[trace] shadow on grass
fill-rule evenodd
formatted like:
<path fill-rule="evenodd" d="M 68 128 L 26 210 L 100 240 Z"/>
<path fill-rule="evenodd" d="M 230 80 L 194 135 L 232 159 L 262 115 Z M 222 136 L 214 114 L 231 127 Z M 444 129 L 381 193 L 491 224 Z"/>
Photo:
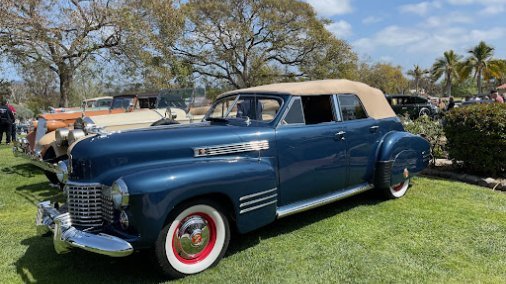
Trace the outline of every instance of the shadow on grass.
<path fill-rule="evenodd" d="M 21 164 L 10 167 L 5 167 L 1 169 L 2 172 L 9 175 L 17 175 L 28 178 L 34 177 L 36 173 L 37 174 L 41 172 L 41 170 L 35 166 L 31 164 L 27 163 L 23 164 Z"/>
<path fill-rule="evenodd" d="M 53 248 L 52 239 L 48 237 L 40 237 L 36 236 L 24 240 L 20 243 L 28 247 L 26 252 L 16 263 L 16 268 L 18 273 L 26 283 L 36 281 L 42 283 L 66 283 L 70 281 L 79 283 L 102 282 L 113 282 L 158 283 L 164 279 L 158 271 L 157 265 L 152 256 L 152 251 L 142 251 L 125 258 L 112 258 L 90 253 L 76 249 L 66 255 L 57 255 Z M 259 240 L 272 238 L 280 235 L 287 234 L 311 224 L 328 218 L 359 206 L 369 206 L 374 205 L 382 201 L 372 191 L 348 199 L 279 220 L 270 225 L 250 233 L 242 235 L 234 234 L 225 258 L 257 245 Z"/>
<path fill-rule="evenodd" d="M 31 203 L 36 204 L 39 202 L 47 200 L 54 202 L 56 201 L 60 202 L 64 202 L 65 199 L 63 195 L 63 191 L 58 188 L 51 187 L 48 182 L 43 182 L 39 183 L 20 186 L 16 188 L 16 194 L 20 195 Z"/>

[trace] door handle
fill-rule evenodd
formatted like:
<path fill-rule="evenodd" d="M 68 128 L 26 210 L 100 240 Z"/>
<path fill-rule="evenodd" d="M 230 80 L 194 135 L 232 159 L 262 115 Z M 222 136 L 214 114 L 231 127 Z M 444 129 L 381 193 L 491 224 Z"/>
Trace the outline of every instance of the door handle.
<path fill-rule="evenodd" d="M 379 128 L 379 126 L 375 125 L 376 126 L 371 126 L 370 128 L 370 132 L 373 133 L 377 132 Z"/>
<path fill-rule="evenodd" d="M 343 140 L 345 139 L 344 135 L 347 133 L 343 131 L 338 131 L 340 132 L 335 133 L 335 139 L 338 140 Z"/>

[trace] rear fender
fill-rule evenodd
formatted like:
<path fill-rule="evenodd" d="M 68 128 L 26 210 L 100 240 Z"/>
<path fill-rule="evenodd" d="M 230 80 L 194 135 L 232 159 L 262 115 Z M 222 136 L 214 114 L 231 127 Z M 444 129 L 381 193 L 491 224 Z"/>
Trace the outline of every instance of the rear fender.
<path fill-rule="evenodd" d="M 419 173 L 428 166 L 430 158 L 430 145 L 428 141 L 420 136 L 414 135 L 408 132 L 392 131 L 386 134 L 379 148 L 378 159 L 375 176 L 375 183 L 376 187 L 383 188 L 389 187 L 390 185 L 402 182 L 404 179 L 409 178 Z"/>
<path fill-rule="evenodd" d="M 159 233 L 167 220 L 168 216 L 175 207 L 185 201 L 205 196 L 217 196 L 227 200 L 217 200 L 232 206 L 234 212 L 227 212 L 236 224 L 238 231 L 242 233 L 250 231 L 274 221 L 276 216 L 277 181 L 274 164 L 270 159 L 260 159 L 239 158 L 235 159 L 203 159 L 199 161 L 194 160 L 190 163 L 169 166 L 128 175 L 123 177 L 130 194 L 130 202 L 127 210 L 132 224 L 140 235 L 139 246 L 148 246 L 154 243 Z M 269 196 L 273 196 L 250 205 L 244 205 L 244 196 L 252 195 L 271 190 L 265 194 L 258 195 L 258 199 Z M 260 208 L 240 213 L 246 208 L 250 208 L 256 205 L 268 204 Z M 247 201 L 254 201 L 256 197 Z"/>

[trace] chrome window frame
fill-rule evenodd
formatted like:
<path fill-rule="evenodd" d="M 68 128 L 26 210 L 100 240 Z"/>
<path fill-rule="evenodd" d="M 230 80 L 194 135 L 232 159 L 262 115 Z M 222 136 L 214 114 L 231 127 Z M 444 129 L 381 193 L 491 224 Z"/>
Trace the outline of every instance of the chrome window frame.
<path fill-rule="evenodd" d="M 306 121 L 301 98 L 300 96 L 292 96 L 290 100 L 290 101 L 285 109 L 284 113 L 282 115 L 279 120 L 278 126 L 281 127 L 290 127 L 297 126 L 306 125 Z M 302 123 L 291 123 L 283 124 L 282 122 L 285 118 L 290 110 L 295 101 L 296 101 L 299 100 L 301 104 L 302 115 L 304 122 Z"/>
<path fill-rule="evenodd" d="M 230 108 L 227 111 L 227 117 L 234 106 L 240 98 L 240 96 L 247 96 L 245 97 L 252 96 L 261 97 L 265 99 L 272 99 L 278 101 L 279 105 L 278 111 L 275 116 L 272 120 L 268 121 L 250 120 L 260 123 L 264 123 L 267 125 L 271 125 L 279 119 L 281 111 L 286 104 L 285 100 L 287 100 L 282 96 L 275 95 L 267 93 L 237 93 L 232 95 L 221 98 L 218 100 L 214 101 L 208 111 L 205 115 L 202 121 L 206 120 L 212 112 L 213 108 L 217 103 L 219 101 L 224 100 L 230 97 L 237 96 Z M 230 119 L 234 120 L 239 118 L 230 117 L 225 119 Z"/>
<path fill-rule="evenodd" d="M 352 93 L 340 93 L 336 95 L 339 106 L 339 111 L 341 114 L 342 122 L 352 121 L 369 119 L 370 117 L 367 111 L 359 97 L 356 94 Z M 340 97 L 343 95 L 352 96 L 356 97 L 364 112 L 366 116 L 365 118 L 356 119 L 348 120 L 345 121 L 343 118 L 342 113 Z"/>

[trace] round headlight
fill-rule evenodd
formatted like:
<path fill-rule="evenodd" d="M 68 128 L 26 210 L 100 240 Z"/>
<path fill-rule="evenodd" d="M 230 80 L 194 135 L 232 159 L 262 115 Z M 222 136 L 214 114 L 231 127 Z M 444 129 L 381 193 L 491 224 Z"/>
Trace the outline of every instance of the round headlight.
<path fill-rule="evenodd" d="M 64 184 L 67 181 L 68 177 L 68 170 L 67 163 L 64 161 L 59 161 L 58 164 L 58 170 L 56 174 L 57 177 L 60 182 Z"/>
<path fill-rule="evenodd" d="M 70 132 L 68 135 L 68 144 L 70 145 L 79 139 L 87 135 L 85 133 L 82 129 L 75 129 L 71 131 Z"/>
<path fill-rule="evenodd" d="M 114 207 L 114 208 L 119 209 L 123 208 L 127 206 L 128 206 L 129 200 L 129 195 L 128 188 L 125 182 L 120 178 L 114 182 L 111 188 L 111 195 Z"/>
<path fill-rule="evenodd" d="M 56 142 L 58 146 L 62 146 L 67 140 L 69 133 L 69 129 L 67 128 L 60 128 L 56 130 L 55 133 Z"/>

